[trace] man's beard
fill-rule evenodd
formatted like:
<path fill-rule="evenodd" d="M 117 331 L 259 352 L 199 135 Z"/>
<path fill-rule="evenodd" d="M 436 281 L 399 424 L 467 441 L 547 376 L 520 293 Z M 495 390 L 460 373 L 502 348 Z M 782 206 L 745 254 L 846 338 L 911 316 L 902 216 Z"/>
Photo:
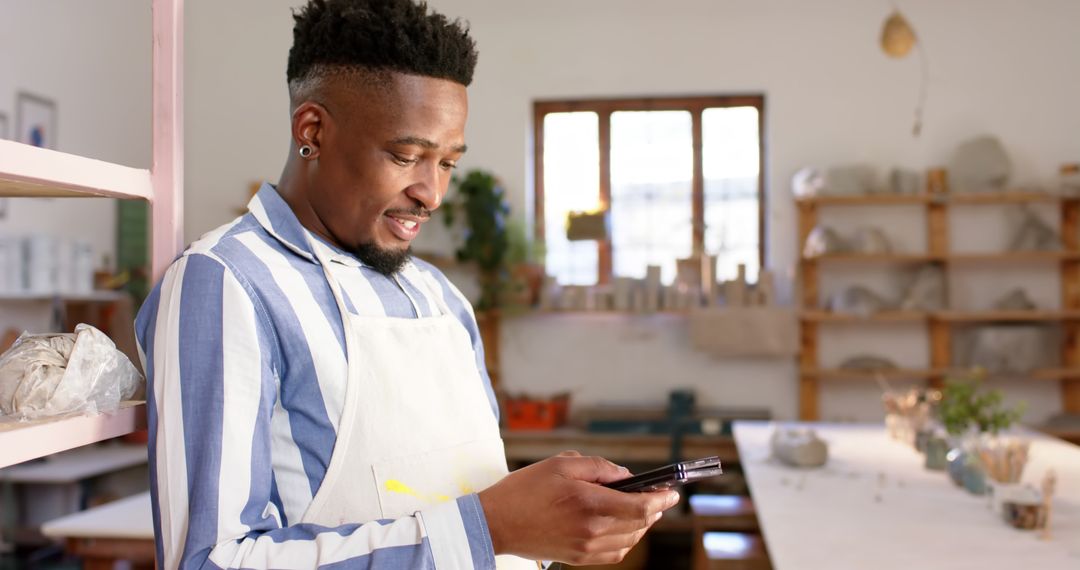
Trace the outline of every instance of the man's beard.
<path fill-rule="evenodd" d="M 400 249 L 391 249 L 381 248 L 370 242 L 361 244 L 351 252 L 365 264 L 380 273 L 388 277 L 400 271 L 409 259 L 412 252 L 411 247 Z"/>

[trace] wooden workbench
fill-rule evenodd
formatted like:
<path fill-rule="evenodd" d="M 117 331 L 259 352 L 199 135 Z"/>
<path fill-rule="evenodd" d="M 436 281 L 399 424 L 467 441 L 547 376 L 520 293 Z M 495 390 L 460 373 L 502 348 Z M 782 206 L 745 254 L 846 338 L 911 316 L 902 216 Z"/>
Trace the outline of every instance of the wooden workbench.
<path fill-rule="evenodd" d="M 1053 537 L 1050 541 L 1039 540 L 1039 532 L 1014 530 L 990 510 L 988 497 L 976 497 L 953 485 L 945 472 L 924 470 L 922 456 L 911 447 L 888 438 L 883 426 L 811 424 L 829 444 L 830 460 L 823 469 L 795 470 L 769 459 L 769 439 L 775 424 L 769 422 L 736 422 L 734 429 L 735 439 L 775 570 L 895 570 L 926 568 L 957 570 L 1019 569 L 1026 570 L 1075 570 L 1080 568 L 1080 447 L 1036 433 L 1027 433 L 1033 440 L 1023 481 L 1037 484 L 1048 468 L 1055 468 L 1058 478 L 1053 514 Z"/>
<path fill-rule="evenodd" d="M 537 461 L 567 450 L 574 450 L 586 455 L 598 455 L 616 462 L 658 463 L 663 464 L 670 461 L 671 437 L 666 435 L 616 434 L 598 434 L 570 428 L 548 431 L 519 431 L 503 430 L 502 434 L 507 458 L 511 464 Z M 737 462 L 738 456 L 734 441 L 731 437 L 691 435 L 683 438 L 681 455 L 685 458 L 696 458 L 714 455 L 719 456 L 723 463 Z"/>

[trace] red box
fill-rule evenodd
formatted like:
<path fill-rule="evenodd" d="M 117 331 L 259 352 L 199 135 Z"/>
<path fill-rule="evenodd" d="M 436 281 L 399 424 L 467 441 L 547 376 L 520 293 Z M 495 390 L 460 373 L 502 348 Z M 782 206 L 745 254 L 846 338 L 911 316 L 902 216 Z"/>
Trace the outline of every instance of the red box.
<path fill-rule="evenodd" d="M 549 399 L 536 399 L 525 396 L 519 397 L 506 397 L 504 401 L 503 410 L 506 426 L 509 430 L 551 430 L 566 424 L 569 406 L 569 394 L 562 394 Z"/>

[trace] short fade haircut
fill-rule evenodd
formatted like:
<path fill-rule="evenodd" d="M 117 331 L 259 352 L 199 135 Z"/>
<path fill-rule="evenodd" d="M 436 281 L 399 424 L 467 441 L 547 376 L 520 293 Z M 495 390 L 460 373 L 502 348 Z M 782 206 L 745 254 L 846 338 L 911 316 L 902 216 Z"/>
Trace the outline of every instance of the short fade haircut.
<path fill-rule="evenodd" d="M 409 0 L 310 0 L 307 5 L 294 12 L 293 44 L 288 56 L 287 79 L 291 90 L 311 80 L 322 76 L 354 72 L 373 72 L 378 75 L 393 72 L 451 80 L 465 86 L 471 83 L 477 59 L 477 51 L 466 24 L 429 10 L 426 3 Z"/>

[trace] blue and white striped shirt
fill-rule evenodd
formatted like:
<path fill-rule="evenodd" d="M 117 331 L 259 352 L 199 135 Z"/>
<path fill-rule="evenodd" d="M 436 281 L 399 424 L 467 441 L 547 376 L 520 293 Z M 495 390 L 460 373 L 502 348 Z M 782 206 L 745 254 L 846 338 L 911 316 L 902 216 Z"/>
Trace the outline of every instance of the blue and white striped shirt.
<path fill-rule="evenodd" d="M 418 284 L 433 277 L 441 286 L 441 295 L 472 338 L 477 365 L 496 414 L 497 408 L 483 360 L 483 350 L 471 306 L 439 270 L 416 258 L 398 276 L 385 277 L 350 255 L 309 234 L 273 186 L 265 183 L 249 204 L 249 213 L 199 239 L 175 261 L 138 313 L 135 326 L 148 383 L 151 485 L 159 565 L 164 568 L 430 568 L 440 566 L 494 568 L 494 560 L 483 512 L 475 493 L 398 520 L 360 521 L 334 528 L 299 523 L 321 484 L 329 466 L 344 401 L 347 370 L 342 317 L 310 244 L 323 248 L 343 289 L 346 309 L 357 316 L 433 317 L 438 309 L 430 288 Z M 442 536 L 435 529 L 463 527 L 468 541 Z M 434 553 L 453 552 L 454 561 L 439 560 Z"/>

